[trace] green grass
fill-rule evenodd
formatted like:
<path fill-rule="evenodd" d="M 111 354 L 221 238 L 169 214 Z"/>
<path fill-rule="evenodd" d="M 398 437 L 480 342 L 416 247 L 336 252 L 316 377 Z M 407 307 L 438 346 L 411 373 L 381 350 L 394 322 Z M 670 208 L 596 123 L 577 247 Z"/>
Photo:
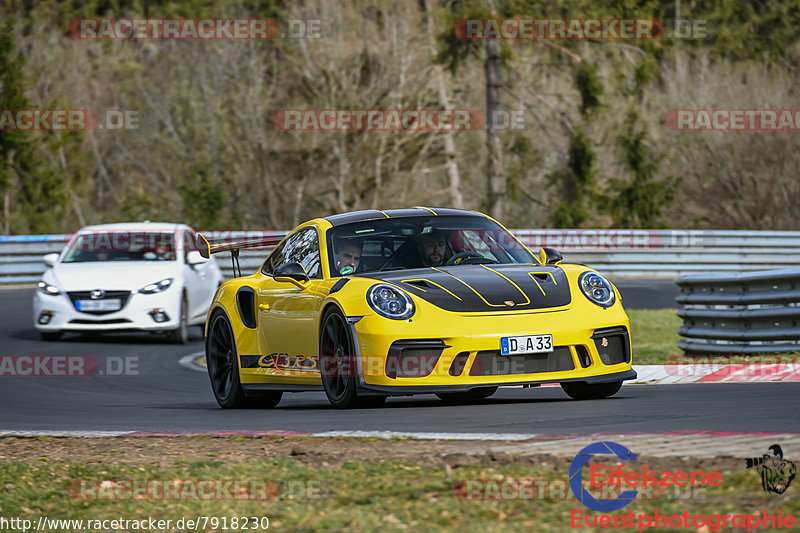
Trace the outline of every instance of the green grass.
<path fill-rule="evenodd" d="M 678 328 L 682 325 L 683 321 L 677 315 L 675 309 L 667 309 L 663 310 L 627 310 L 631 325 L 632 351 L 633 364 L 664 364 L 668 358 L 682 355 L 682 351 L 678 349 L 677 344 L 681 338 L 677 333 Z"/>
<path fill-rule="evenodd" d="M 506 465 L 494 467 L 438 468 L 406 463 L 373 464 L 355 460 L 337 465 L 310 465 L 285 459 L 226 464 L 215 461 L 179 462 L 167 467 L 144 464 L 108 465 L 84 464 L 38 464 L 23 462 L 0 463 L 0 515 L 37 520 L 39 516 L 67 519 L 130 519 L 151 517 L 176 520 L 181 517 L 209 516 L 222 517 L 246 516 L 269 517 L 271 531 L 569 531 L 570 512 L 578 508 L 590 516 L 600 515 L 582 507 L 572 496 L 557 500 L 465 501 L 457 497 L 453 487 L 464 486 L 463 480 L 481 479 L 492 480 L 529 478 L 566 482 L 569 473 L 563 461 L 558 468 L 551 462 L 536 466 Z M 74 499 L 66 492 L 70 481 L 78 479 L 93 481 L 133 479 L 168 480 L 234 479 L 241 480 L 271 480 L 282 482 L 285 488 L 290 480 L 314 488 L 314 498 L 297 497 L 299 490 L 265 501 L 187 501 L 183 500 L 89 501 Z M 740 469 L 723 472 L 723 486 L 707 487 L 701 498 L 683 499 L 637 500 L 618 513 L 652 513 L 657 507 L 660 513 L 735 513 L 756 512 L 762 509 L 796 513 L 800 511 L 800 500 L 762 493 L 757 472 Z"/>
<path fill-rule="evenodd" d="M 674 309 L 662 310 L 627 310 L 630 320 L 632 343 L 632 356 L 634 364 L 683 364 L 698 361 L 697 358 L 684 357 L 684 353 L 676 346 L 681 338 L 676 332 L 683 323 L 682 319 L 678 317 Z M 753 356 L 708 356 L 707 362 L 715 364 L 736 363 L 797 363 L 800 353 L 785 353 Z"/>

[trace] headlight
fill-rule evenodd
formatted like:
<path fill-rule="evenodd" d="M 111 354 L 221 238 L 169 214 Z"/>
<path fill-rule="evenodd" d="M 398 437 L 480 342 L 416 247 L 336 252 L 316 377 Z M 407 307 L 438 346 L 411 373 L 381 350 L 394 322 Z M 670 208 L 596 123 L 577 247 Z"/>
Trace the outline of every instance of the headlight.
<path fill-rule="evenodd" d="M 412 299 L 403 291 L 388 284 L 376 284 L 369 289 L 367 293 L 367 300 L 369 304 L 378 314 L 391 319 L 402 320 L 410 318 L 415 313 L 415 309 Z"/>
<path fill-rule="evenodd" d="M 597 305 L 606 308 L 612 306 L 615 301 L 615 295 L 613 287 L 609 281 L 601 275 L 595 272 L 584 272 L 579 278 L 578 282 L 583 292 L 588 299 Z"/>
<path fill-rule="evenodd" d="M 138 292 L 144 294 L 150 294 L 162 292 L 168 289 L 172 284 L 174 278 L 167 278 L 162 280 L 155 283 L 149 284 L 139 289 Z"/>
<path fill-rule="evenodd" d="M 46 294 L 53 295 L 57 295 L 61 294 L 61 290 L 52 285 L 48 284 L 41 280 L 38 284 L 38 289 L 42 292 Z"/>

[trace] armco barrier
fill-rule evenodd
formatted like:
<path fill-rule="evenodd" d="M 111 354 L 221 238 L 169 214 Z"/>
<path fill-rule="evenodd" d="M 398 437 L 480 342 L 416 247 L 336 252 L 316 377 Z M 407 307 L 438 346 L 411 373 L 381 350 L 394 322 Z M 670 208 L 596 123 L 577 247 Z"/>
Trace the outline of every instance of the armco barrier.
<path fill-rule="evenodd" d="M 62 251 L 71 235 L 31 235 L 29 236 L 0 236 L 0 285 L 9 284 L 28 284 L 38 282 L 45 269 L 42 257 L 46 254 Z M 230 242 L 243 239 L 256 238 L 266 232 L 246 231 L 219 231 L 203 233 L 213 242 Z M 243 251 L 240 256 L 240 261 L 242 272 L 254 272 L 272 248 L 256 251 Z M 233 272 L 229 254 L 222 254 L 213 258 L 219 263 L 224 275 L 232 278 Z M 286 232 L 269 232 L 269 234 L 283 236 Z"/>
<path fill-rule="evenodd" d="M 673 279 L 680 275 L 711 272 L 722 274 L 778 268 L 800 267 L 800 232 L 776 231 L 639 230 L 542 229 L 511 230 L 535 253 L 540 246 L 549 246 L 561 251 L 566 261 L 585 264 L 616 278 L 656 278 Z M 60 251 L 65 243 L 65 235 L 0 237 L 0 284 L 37 282 L 44 270 L 41 255 Z M 241 251 L 240 260 L 243 272 L 254 272 L 269 250 Z M 208 232 L 213 240 L 231 241 L 242 237 L 251 238 L 264 233 L 256 231 L 238 232 Z M 226 276 L 232 276 L 230 257 L 216 257 Z"/>
<path fill-rule="evenodd" d="M 685 338 L 679 342 L 679 347 L 688 354 L 744 354 L 794 352 L 800 351 L 800 268 L 741 273 L 732 275 L 698 275 L 681 277 L 675 281 L 682 291 L 675 300 L 683 306 L 677 313 L 685 322 L 678 332 Z"/>
<path fill-rule="evenodd" d="M 586 264 L 612 277 L 639 278 L 674 278 L 681 275 L 712 272 L 721 274 L 780 268 L 800 267 L 800 231 L 671 230 L 514 230 L 515 234 L 533 251 L 540 246 L 551 246 L 561 251 L 566 261 Z"/>
<path fill-rule="evenodd" d="M 8 237 L 0 236 L 0 284 L 34 283 L 38 281 L 45 269 L 42 259 L 43 255 L 55 252 L 60 252 L 65 246 L 65 235 L 39 235 L 37 236 L 14 236 Z"/>

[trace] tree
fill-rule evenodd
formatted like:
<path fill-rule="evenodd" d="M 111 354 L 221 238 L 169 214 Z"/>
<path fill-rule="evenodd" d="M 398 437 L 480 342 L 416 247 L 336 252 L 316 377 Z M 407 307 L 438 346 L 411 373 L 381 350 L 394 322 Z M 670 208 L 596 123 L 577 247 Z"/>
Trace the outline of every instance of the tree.
<path fill-rule="evenodd" d="M 5 23 L 0 31 L 0 110 L 10 110 L 29 108 L 31 104 L 25 95 L 25 80 L 23 72 L 24 58 L 16 54 L 14 43 L 14 21 L 9 18 Z M 0 186 L 4 199 L 4 233 L 8 234 L 10 230 L 10 187 L 17 176 L 26 176 L 34 165 L 29 132 L 3 131 L 0 135 Z"/>
<path fill-rule="evenodd" d="M 505 58 L 496 39 L 485 39 L 483 43 L 485 92 L 486 106 L 485 110 L 487 162 L 486 170 L 487 196 L 487 210 L 493 218 L 502 219 L 505 211 L 506 191 L 506 176 L 502 159 L 502 147 L 494 118 L 500 107 L 501 72 Z M 471 41 L 455 34 L 452 23 L 456 18 L 477 19 L 498 17 L 498 11 L 493 0 L 485 0 L 485 3 L 469 2 L 460 3 L 456 15 L 440 37 L 443 47 L 437 58 L 437 62 L 447 64 L 453 76 L 461 64 L 470 58 L 478 58 L 481 53 L 480 41 Z"/>
<path fill-rule="evenodd" d="M 551 182 L 557 184 L 559 192 L 559 198 L 553 211 L 552 220 L 557 227 L 566 227 L 570 228 L 579 227 L 590 215 L 590 209 L 593 205 L 593 200 L 590 196 L 595 182 L 595 171 L 594 166 L 596 157 L 591 146 L 591 140 L 582 130 L 576 130 L 571 138 L 567 165 L 565 169 L 552 175 Z"/>
<path fill-rule="evenodd" d="M 446 165 L 449 181 L 451 207 L 463 209 L 464 203 L 461 188 L 461 178 L 457 161 L 457 154 L 453 132 L 446 131 L 444 135 Z M 439 66 L 435 75 L 439 98 L 439 102 L 444 110 L 453 110 L 446 82 L 445 74 Z M 426 24 L 429 43 L 435 55 L 436 42 L 431 0 L 423 0 L 426 17 Z"/>
<path fill-rule="evenodd" d="M 47 232 L 62 217 L 61 211 L 67 200 L 64 177 L 59 158 L 63 161 L 63 146 L 68 137 L 60 138 L 58 132 L 2 131 L 0 135 L 0 190 L 3 194 L 4 212 L 4 232 L 20 231 Z M 17 110 L 43 106 L 33 106 L 27 96 L 28 82 L 24 72 L 25 59 L 16 49 L 13 19 L 8 19 L 0 31 L 0 110 Z M 16 216 L 11 215 L 12 205 Z M 15 223 L 13 227 L 11 223 L 13 217 Z"/>
<path fill-rule="evenodd" d="M 204 169 L 198 169 L 194 184 L 182 186 L 180 190 L 183 203 L 183 220 L 188 224 L 194 227 L 207 228 L 219 227 L 222 210 L 225 204 L 225 190 L 219 183 L 215 184 L 211 183 Z"/>
<path fill-rule="evenodd" d="M 566 168 L 551 175 L 551 183 L 556 185 L 559 192 L 558 199 L 552 212 L 552 222 L 558 227 L 578 227 L 586 221 L 594 210 L 597 198 L 592 195 L 596 182 L 595 162 L 597 158 L 592 146 L 591 140 L 582 129 L 576 128 L 571 135 Z M 603 92 L 603 87 L 598 78 L 596 67 L 583 58 L 578 64 L 575 76 L 575 84 L 581 97 L 580 113 L 586 123 L 596 110 L 601 107 L 600 97 Z"/>
<path fill-rule="evenodd" d="M 613 177 L 609 182 L 609 190 L 600 208 L 612 216 L 612 222 L 615 227 L 634 228 L 654 228 L 665 226 L 661 212 L 674 201 L 677 191 L 677 186 L 680 180 L 673 177 L 669 177 L 659 180 L 655 178 L 658 168 L 663 156 L 654 152 L 648 142 L 646 129 L 639 126 L 639 115 L 634 111 L 630 111 L 627 116 L 625 131 L 617 137 L 617 141 L 622 150 L 623 167 L 633 176 L 628 180 Z"/>

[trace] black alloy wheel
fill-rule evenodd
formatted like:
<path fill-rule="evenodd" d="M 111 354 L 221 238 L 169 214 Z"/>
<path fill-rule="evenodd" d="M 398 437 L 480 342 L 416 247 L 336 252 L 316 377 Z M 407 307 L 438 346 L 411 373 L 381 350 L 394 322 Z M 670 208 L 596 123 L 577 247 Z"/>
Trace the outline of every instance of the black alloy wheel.
<path fill-rule="evenodd" d="M 246 395 L 240 384 L 238 358 L 232 329 L 229 320 L 223 312 L 217 311 L 212 317 L 206 344 L 206 362 L 213 392 L 218 404 L 224 408 L 247 408 L 260 407 L 271 408 L 276 406 L 282 398 L 282 391 L 266 391 L 260 392 L 256 395 Z"/>
<path fill-rule="evenodd" d="M 357 380 L 358 372 L 356 355 L 346 319 L 338 308 L 329 308 L 323 316 L 320 338 L 320 370 L 323 387 L 330 403 L 334 408 L 343 409 L 355 407 L 378 407 L 385 402 L 387 396 L 357 396 Z"/>

